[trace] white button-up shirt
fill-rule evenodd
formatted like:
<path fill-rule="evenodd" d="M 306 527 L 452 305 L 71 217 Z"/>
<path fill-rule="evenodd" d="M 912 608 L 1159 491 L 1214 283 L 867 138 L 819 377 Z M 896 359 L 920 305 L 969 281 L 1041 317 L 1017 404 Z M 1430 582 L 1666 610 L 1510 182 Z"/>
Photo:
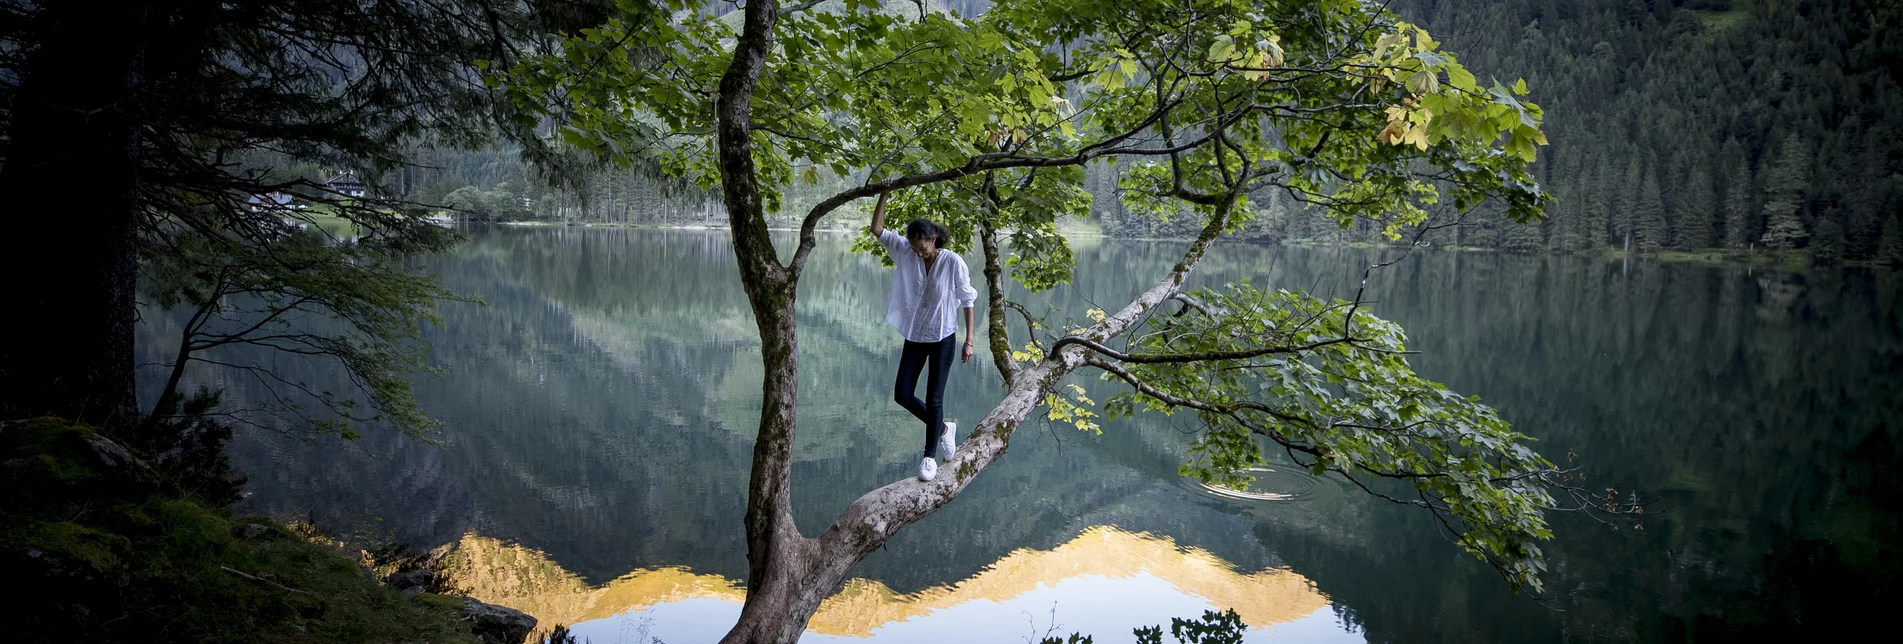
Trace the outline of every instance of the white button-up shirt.
<path fill-rule="evenodd" d="M 926 271 L 923 261 L 912 250 L 906 237 L 886 228 L 879 238 L 894 262 L 895 269 L 887 304 L 886 321 L 908 341 L 927 343 L 940 342 L 957 330 L 957 310 L 973 307 L 977 294 L 970 281 L 969 270 L 963 259 L 955 252 L 945 251 L 938 254 L 931 271 Z"/>

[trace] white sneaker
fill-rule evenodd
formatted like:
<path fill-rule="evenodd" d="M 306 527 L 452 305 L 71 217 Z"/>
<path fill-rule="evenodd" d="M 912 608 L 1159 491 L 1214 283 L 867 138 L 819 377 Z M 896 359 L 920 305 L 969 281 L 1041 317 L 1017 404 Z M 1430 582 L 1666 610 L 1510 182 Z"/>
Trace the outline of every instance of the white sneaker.
<path fill-rule="evenodd" d="M 937 449 L 938 458 L 943 459 L 948 461 L 952 459 L 955 453 L 954 435 L 957 430 L 957 424 L 949 421 L 944 423 L 945 427 L 938 442 Z"/>
<path fill-rule="evenodd" d="M 933 458 L 929 457 L 924 457 L 919 466 L 919 479 L 922 481 L 932 481 L 936 476 L 937 466 Z"/>

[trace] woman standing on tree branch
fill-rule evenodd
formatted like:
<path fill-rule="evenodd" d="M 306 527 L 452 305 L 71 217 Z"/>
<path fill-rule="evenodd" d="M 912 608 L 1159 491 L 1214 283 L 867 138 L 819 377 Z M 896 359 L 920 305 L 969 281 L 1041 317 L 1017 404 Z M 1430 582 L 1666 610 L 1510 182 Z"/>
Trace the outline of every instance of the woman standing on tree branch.
<path fill-rule="evenodd" d="M 918 476 L 926 482 L 935 479 L 938 459 L 950 459 L 954 452 L 955 424 L 945 423 L 943 409 L 944 392 L 956 343 L 955 310 L 962 310 L 966 334 L 961 360 L 968 362 L 973 358 L 972 332 L 975 289 L 971 286 L 968 268 L 959 254 L 942 249 L 951 237 L 945 228 L 924 218 L 910 221 L 903 236 L 885 229 L 884 221 L 889 191 L 879 197 L 871 225 L 871 233 L 880 240 L 896 266 L 886 308 L 886 321 L 905 338 L 894 388 L 894 400 L 925 424 L 926 440 Z M 915 395 L 919 372 L 929 365 L 926 401 L 922 403 Z"/>

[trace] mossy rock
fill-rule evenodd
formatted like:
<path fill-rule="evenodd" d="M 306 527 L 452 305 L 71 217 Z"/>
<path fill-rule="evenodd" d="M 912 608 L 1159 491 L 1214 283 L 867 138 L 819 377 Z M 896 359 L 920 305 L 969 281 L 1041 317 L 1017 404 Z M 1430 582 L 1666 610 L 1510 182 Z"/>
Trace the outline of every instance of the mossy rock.
<path fill-rule="evenodd" d="M 91 427 L 70 423 L 54 418 L 39 418 L 0 425 L 0 479 L 4 492 L 0 492 L 0 504 L 10 515 L 16 511 L 40 511 L 57 512 L 77 504 L 92 506 L 100 501 L 138 498 L 156 489 L 158 482 L 147 465 L 123 447 L 101 436 Z"/>
<path fill-rule="evenodd" d="M 9 541 L 17 541 L 21 546 L 41 550 L 49 555 L 79 562 L 101 572 L 119 570 L 124 563 L 123 558 L 131 550 L 131 542 L 125 537 L 71 521 L 37 521 L 22 524 L 18 535 L 9 535 Z"/>

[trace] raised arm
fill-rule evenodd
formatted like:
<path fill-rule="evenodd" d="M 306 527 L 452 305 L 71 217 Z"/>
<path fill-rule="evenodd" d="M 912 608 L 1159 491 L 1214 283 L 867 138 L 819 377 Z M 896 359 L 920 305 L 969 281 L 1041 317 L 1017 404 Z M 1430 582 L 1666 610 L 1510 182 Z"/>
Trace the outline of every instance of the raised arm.
<path fill-rule="evenodd" d="M 890 197 L 890 192 L 880 192 L 871 223 L 871 233 L 875 239 L 882 236 L 884 229 L 884 221 L 887 202 Z"/>

